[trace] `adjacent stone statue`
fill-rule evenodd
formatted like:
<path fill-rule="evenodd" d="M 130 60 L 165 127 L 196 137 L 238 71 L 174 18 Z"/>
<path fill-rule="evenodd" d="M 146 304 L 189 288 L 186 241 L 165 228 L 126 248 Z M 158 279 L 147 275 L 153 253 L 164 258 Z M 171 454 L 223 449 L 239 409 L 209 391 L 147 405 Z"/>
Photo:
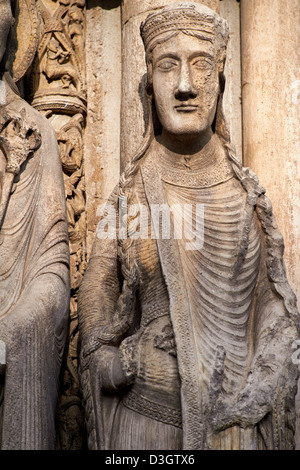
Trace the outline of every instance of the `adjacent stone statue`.
<path fill-rule="evenodd" d="M 298 370 L 292 359 L 294 342 L 299 336 L 299 320 L 295 297 L 288 283 L 283 262 L 283 241 L 273 216 L 271 204 L 257 178 L 249 168 L 243 168 L 235 153 L 222 111 L 226 46 L 229 34 L 227 23 L 214 12 L 202 5 L 184 2 L 175 4 L 150 14 L 141 26 L 141 34 L 145 46 L 148 76 L 147 86 L 149 123 L 143 147 L 127 166 L 109 200 L 98 228 L 88 268 L 81 286 L 79 299 L 80 353 L 80 375 L 84 397 L 89 449 L 292 449 L 294 445 L 294 400 L 297 388 Z"/>
<path fill-rule="evenodd" d="M 45 117 L 28 105 L 18 94 L 18 90 L 12 78 L 5 68 L 8 63 L 5 59 L 7 39 L 13 21 L 10 0 L 0 0 L 0 59 L 1 65 L 0 88 L 0 279 L 0 334 L 2 363 L 1 368 L 0 437 L 1 449 L 16 450 L 32 449 L 42 450 L 55 448 L 55 411 L 58 394 L 60 369 L 67 331 L 69 296 L 69 256 L 64 189 L 57 143 L 53 130 Z M 29 56 L 25 54 L 20 57 L 24 61 L 17 63 L 13 60 L 13 70 L 20 72 Z M 19 2 L 19 12 L 24 6 L 30 14 L 30 2 Z M 19 55 L 9 55 L 10 61 Z M 28 30 L 33 25 L 28 21 Z"/>

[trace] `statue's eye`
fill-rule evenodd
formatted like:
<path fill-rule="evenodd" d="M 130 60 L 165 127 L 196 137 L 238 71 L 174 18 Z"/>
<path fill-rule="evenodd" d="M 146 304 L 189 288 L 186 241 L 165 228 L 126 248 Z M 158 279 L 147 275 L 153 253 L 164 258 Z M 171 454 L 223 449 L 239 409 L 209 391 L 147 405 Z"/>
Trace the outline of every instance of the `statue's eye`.
<path fill-rule="evenodd" d="M 192 66 L 199 69 L 210 69 L 212 66 L 212 62 L 209 58 L 203 57 L 195 59 L 192 63 Z"/>
<path fill-rule="evenodd" d="M 177 66 L 177 63 L 175 61 L 171 60 L 167 59 L 169 60 L 164 60 L 158 63 L 158 65 L 157 65 L 159 69 L 164 71 L 168 71 L 172 69 Z"/>

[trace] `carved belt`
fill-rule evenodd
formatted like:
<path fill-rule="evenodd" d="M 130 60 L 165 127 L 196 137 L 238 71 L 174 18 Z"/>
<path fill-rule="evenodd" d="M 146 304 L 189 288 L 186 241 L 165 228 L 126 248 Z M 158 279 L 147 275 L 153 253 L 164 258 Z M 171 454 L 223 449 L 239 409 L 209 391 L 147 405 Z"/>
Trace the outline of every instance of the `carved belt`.
<path fill-rule="evenodd" d="M 145 416 L 158 421 L 181 428 L 182 426 L 182 418 L 181 411 L 177 409 L 164 405 L 164 404 L 155 402 L 131 390 L 122 402 L 125 407 L 138 413 Z"/>
<path fill-rule="evenodd" d="M 155 302 L 154 305 L 148 304 L 146 308 L 144 306 L 143 310 L 141 324 L 142 327 L 146 327 L 148 325 L 154 320 L 161 317 L 170 315 L 169 308 L 169 303 L 164 304 L 162 301 L 162 305 L 158 306 Z"/>

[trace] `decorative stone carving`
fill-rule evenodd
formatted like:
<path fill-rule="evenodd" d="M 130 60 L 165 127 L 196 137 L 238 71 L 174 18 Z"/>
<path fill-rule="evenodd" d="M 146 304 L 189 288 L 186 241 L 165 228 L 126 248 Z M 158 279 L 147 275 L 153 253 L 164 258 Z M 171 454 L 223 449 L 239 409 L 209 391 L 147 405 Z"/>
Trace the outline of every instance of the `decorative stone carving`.
<path fill-rule="evenodd" d="M 84 67 L 84 18 L 82 10 L 85 4 L 82 0 L 58 2 L 53 1 L 51 10 L 44 4 L 43 0 L 38 0 L 37 5 L 41 22 L 40 40 L 31 75 L 32 105 L 41 111 L 49 111 L 50 103 L 52 111 L 74 114 L 76 112 L 85 113 L 86 109 Z"/>
<path fill-rule="evenodd" d="M 2 61 L 8 33 L 12 23 L 10 0 L 2 0 L 0 4 L 0 171 L 1 178 L 0 193 L 0 361 L 0 407 L 1 449 L 13 450 L 38 449 L 55 449 L 55 411 L 58 398 L 59 377 L 67 333 L 69 301 L 69 256 L 66 211 L 62 173 L 55 133 L 46 119 L 19 96 L 14 80 L 19 80 L 25 73 L 33 58 L 37 23 L 37 13 L 34 2 L 24 1 L 18 5 L 12 36 L 17 35 L 20 51 L 13 55 L 14 60 Z M 23 30 L 24 20 L 28 21 L 29 45 Z M 12 40 L 8 49 L 10 55 L 16 42 Z M 4 71 L 4 64 L 11 73 Z"/>
<path fill-rule="evenodd" d="M 222 108 L 226 46 L 229 34 L 226 22 L 211 10 L 198 4 L 180 2 L 164 9 L 153 12 L 140 27 L 145 47 L 147 67 L 148 127 L 142 147 L 127 166 L 109 200 L 97 229 L 93 250 L 79 293 L 80 377 L 84 397 L 89 449 L 290 449 L 294 447 L 295 397 L 299 370 L 292 360 L 294 342 L 299 336 L 299 316 L 294 295 L 287 280 L 282 256 L 284 244 L 272 212 L 272 206 L 256 176 L 249 168 L 243 168 L 231 142 Z M 168 217 L 160 221 L 156 209 L 166 210 Z"/>
<path fill-rule="evenodd" d="M 18 8 L 18 21 L 12 25 L 10 39 L 7 45 L 7 61 L 6 59 L 7 68 L 13 76 L 15 82 L 17 82 L 24 77 L 24 76 L 31 64 L 37 49 L 39 34 L 39 22 L 37 9 L 35 0 L 22 0 L 21 8 Z"/>
<path fill-rule="evenodd" d="M 57 449 L 81 449 L 84 433 L 82 427 L 82 408 L 79 396 L 79 384 L 77 374 L 77 342 L 78 332 L 77 309 L 77 291 L 86 267 L 86 226 L 85 203 L 85 186 L 83 152 L 83 135 L 85 126 L 86 106 L 85 62 L 84 44 L 85 40 L 85 0 L 72 0 L 54 1 L 37 0 L 40 24 L 40 32 L 37 52 L 34 59 L 30 76 L 30 86 L 31 104 L 48 118 L 56 132 L 63 171 L 67 209 L 70 256 L 71 294 L 68 345 L 64 365 L 63 390 L 57 413 L 58 433 Z"/>

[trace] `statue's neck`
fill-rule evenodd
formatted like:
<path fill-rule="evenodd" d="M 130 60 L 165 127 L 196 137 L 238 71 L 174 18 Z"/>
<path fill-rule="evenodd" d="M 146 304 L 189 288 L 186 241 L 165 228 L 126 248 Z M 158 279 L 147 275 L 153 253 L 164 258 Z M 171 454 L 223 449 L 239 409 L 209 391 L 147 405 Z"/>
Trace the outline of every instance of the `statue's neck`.
<path fill-rule="evenodd" d="M 201 142 L 186 142 L 185 146 L 183 141 L 176 142 L 176 140 L 169 141 L 164 138 L 163 134 L 157 137 L 155 142 L 156 150 L 159 155 L 160 163 L 169 167 L 176 168 L 179 170 L 204 171 L 214 167 L 217 164 L 225 157 L 224 149 L 220 141 L 219 137 L 211 132 L 212 133 L 207 134 L 205 139 L 202 139 Z"/>

